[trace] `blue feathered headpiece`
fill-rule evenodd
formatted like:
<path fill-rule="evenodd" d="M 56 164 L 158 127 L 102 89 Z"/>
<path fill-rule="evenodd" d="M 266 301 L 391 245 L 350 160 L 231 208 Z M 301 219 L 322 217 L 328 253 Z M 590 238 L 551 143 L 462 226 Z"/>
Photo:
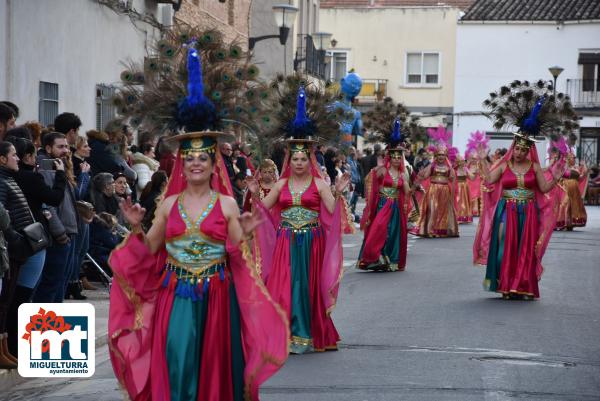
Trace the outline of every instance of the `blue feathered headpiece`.
<path fill-rule="evenodd" d="M 288 136 L 297 139 L 305 139 L 310 136 L 314 135 L 315 125 L 313 121 L 307 116 L 306 107 L 306 95 L 304 87 L 301 86 L 298 93 L 296 109 L 296 115 L 293 121 L 288 124 L 287 131 Z"/>
<path fill-rule="evenodd" d="M 524 119 L 520 127 L 523 132 L 531 136 L 535 136 L 539 134 L 540 128 L 540 122 L 538 118 L 540 112 L 543 105 L 545 101 L 545 97 L 541 97 L 535 104 L 530 113 L 528 117 Z"/>
<path fill-rule="evenodd" d="M 389 136 L 389 142 L 390 148 L 394 148 L 400 145 L 402 146 L 405 141 L 405 136 L 402 134 L 401 129 L 401 124 L 400 119 L 396 118 L 393 125 L 393 129 Z"/>
<path fill-rule="evenodd" d="M 193 48 L 193 43 L 188 46 L 187 61 L 188 78 L 187 89 L 188 94 L 178 105 L 176 118 L 179 127 L 189 132 L 196 131 L 213 130 L 217 129 L 218 121 L 216 110 L 214 105 L 209 99 L 204 96 L 204 88 L 200 55 L 197 49 Z"/>

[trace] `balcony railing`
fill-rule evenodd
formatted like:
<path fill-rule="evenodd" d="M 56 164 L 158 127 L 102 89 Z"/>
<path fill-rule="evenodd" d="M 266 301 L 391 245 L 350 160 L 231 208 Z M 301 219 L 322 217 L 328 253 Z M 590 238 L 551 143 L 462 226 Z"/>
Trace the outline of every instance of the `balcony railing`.
<path fill-rule="evenodd" d="M 388 79 L 371 79 L 363 78 L 363 82 L 361 91 L 357 97 L 358 100 L 364 102 L 371 102 L 380 101 L 384 99 L 387 95 L 387 89 Z"/>
<path fill-rule="evenodd" d="M 325 61 L 325 50 L 318 50 L 315 46 L 311 35 L 303 34 L 298 34 L 298 46 L 294 61 L 294 71 L 302 71 L 319 78 L 325 79 L 326 66 Z"/>
<path fill-rule="evenodd" d="M 574 107 L 579 108 L 596 108 L 600 107 L 600 80 L 596 79 L 567 79 L 567 93 L 570 97 Z"/>

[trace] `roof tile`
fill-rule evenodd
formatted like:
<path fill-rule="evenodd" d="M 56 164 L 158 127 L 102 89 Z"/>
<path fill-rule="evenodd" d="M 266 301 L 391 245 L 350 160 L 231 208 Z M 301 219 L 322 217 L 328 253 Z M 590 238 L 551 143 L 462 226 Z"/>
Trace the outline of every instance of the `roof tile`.
<path fill-rule="evenodd" d="M 333 8 L 375 8 L 398 7 L 416 7 L 423 6 L 428 7 L 445 5 L 459 8 L 463 10 L 467 9 L 475 0 L 321 0 L 320 7 L 324 9 Z"/>
<path fill-rule="evenodd" d="M 600 19 L 600 0 L 477 0 L 467 9 L 466 14 L 460 19 L 463 21 L 559 21 Z"/>

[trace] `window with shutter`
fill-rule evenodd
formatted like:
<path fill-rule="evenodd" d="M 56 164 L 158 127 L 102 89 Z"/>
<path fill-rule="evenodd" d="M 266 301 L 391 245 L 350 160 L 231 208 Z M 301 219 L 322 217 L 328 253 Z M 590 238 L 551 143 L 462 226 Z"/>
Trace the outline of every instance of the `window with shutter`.
<path fill-rule="evenodd" d="M 39 120 L 42 125 L 47 126 L 53 124 L 55 118 L 58 114 L 58 109 L 59 95 L 58 93 L 59 87 L 57 83 L 53 83 L 40 81 L 39 86 Z"/>
<path fill-rule="evenodd" d="M 98 84 L 96 87 L 96 128 L 99 132 L 103 130 L 108 122 L 116 117 L 116 108 L 113 103 L 113 98 L 115 94 L 115 87 L 103 84 Z"/>

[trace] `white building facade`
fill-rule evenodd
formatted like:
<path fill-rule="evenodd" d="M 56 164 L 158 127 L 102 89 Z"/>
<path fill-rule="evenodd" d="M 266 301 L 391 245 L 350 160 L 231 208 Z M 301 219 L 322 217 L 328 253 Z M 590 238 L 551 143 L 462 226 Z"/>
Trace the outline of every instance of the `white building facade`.
<path fill-rule="evenodd" d="M 512 139 L 510 132 L 497 133 L 490 120 L 484 116 L 482 102 L 494 91 L 516 79 L 534 81 L 541 79 L 549 81 L 553 80 L 548 67 L 559 66 L 564 69 L 557 79 L 557 90 L 570 96 L 580 117 L 582 138 L 578 145 L 582 154 L 589 162 L 597 163 L 598 157 L 598 140 L 600 136 L 600 99 L 598 95 L 598 65 L 594 67 L 594 75 L 590 77 L 590 65 L 581 64 L 586 55 L 592 55 L 600 52 L 600 20 L 563 21 L 559 23 L 552 21 L 521 20 L 517 21 L 469 20 L 469 10 L 466 18 L 458 22 L 456 52 L 456 70 L 454 102 L 453 144 L 464 152 L 470 133 L 478 130 L 490 133 L 492 137 L 491 148 L 510 147 Z M 547 143 L 538 147 L 541 160 L 545 159 Z M 480 1 L 472 7 L 490 1 Z"/>
<path fill-rule="evenodd" d="M 81 131 L 92 129 L 102 129 L 105 123 L 114 117 L 116 112 L 111 100 L 114 87 L 119 84 L 121 72 L 125 69 L 122 62 L 143 60 L 146 55 L 146 45 L 158 36 L 165 16 L 172 16 L 171 4 L 160 4 L 154 0 L 135 0 L 131 1 L 105 0 L 100 1 L 88 0 L 0 0 L 0 23 L 2 30 L 0 37 L 0 100 L 10 100 L 20 108 L 20 115 L 17 124 L 36 119 L 45 125 L 52 124 L 56 115 L 63 112 L 73 112 L 81 118 L 83 125 Z"/>

